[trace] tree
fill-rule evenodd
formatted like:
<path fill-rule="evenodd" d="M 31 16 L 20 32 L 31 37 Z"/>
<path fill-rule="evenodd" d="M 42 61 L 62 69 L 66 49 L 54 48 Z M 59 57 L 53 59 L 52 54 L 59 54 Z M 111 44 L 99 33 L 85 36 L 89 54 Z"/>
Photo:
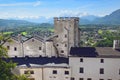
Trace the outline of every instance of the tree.
<path fill-rule="evenodd" d="M 7 62 L 4 60 L 2 59 L 7 59 L 8 58 L 7 53 L 7 48 L 3 47 L 3 44 L 8 41 L 10 41 L 9 36 L 10 35 L 3 35 L 1 32 L 0 35 L 0 80 L 28 80 L 25 75 L 24 77 L 23 75 L 21 76 L 15 75 L 10 71 L 15 68 L 16 64 L 16 63 L 11 62 L 13 61 Z"/>

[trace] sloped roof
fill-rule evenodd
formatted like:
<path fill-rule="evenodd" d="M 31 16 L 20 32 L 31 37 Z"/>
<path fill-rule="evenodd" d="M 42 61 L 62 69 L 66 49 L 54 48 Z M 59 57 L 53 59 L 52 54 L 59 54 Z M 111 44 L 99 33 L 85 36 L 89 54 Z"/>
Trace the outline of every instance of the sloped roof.
<path fill-rule="evenodd" d="M 73 56 L 87 57 L 120 57 L 120 50 L 118 49 L 116 50 L 111 47 L 72 47 L 70 51 L 70 55 Z"/>
<path fill-rule="evenodd" d="M 70 51 L 70 55 L 76 56 L 87 57 L 94 57 L 98 56 L 98 53 L 97 53 L 95 48 L 93 47 L 72 47 Z"/>
<path fill-rule="evenodd" d="M 50 63 L 58 64 L 63 63 L 69 64 L 68 63 L 68 58 L 58 57 L 50 57 L 52 58 L 46 57 L 22 57 L 20 58 L 19 56 L 18 58 L 14 58 L 2 59 L 8 62 L 11 60 L 16 63 L 18 64 L 16 65 L 24 65 L 24 64 L 28 66 L 30 66 L 30 64 L 34 64 L 43 65 Z"/>

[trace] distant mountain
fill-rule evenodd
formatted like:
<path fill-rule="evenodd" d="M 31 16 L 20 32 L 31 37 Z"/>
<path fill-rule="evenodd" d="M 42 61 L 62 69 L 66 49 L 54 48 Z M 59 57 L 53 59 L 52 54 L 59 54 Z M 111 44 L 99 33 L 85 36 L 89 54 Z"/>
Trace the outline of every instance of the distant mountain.
<path fill-rule="evenodd" d="M 22 20 L 10 20 L 4 19 L 0 19 L 0 27 L 5 27 L 3 28 L 8 27 L 18 27 L 23 26 L 34 25 L 34 23 Z"/>
<path fill-rule="evenodd" d="M 96 19 L 96 18 L 100 18 L 100 17 L 92 15 L 88 15 L 80 17 L 80 19 L 85 20 L 92 21 Z"/>
<path fill-rule="evenodd" d="M 90 24 L 106 24 L 113 25 L 111 24 L 116 25 L 120 25 L 120 9 L 117 10 L 113 12 L 109 15 L 103 16 L 105 17 L 97 18 Z"/>
<path fill-rule="evenodd" d="M 36 23 L 30 22 L 23 20 L 10 20 L 4 19 L 0 19 L 0 28 L 4 29 L 11 28 L 9 29 L 13 28 L 22 27 L 28 27 L 33 26 L 37 27 L 35 26 L 40 27 L 53 27 L 53 25 L 48 23 L 43 23 L 39 24 L 41 23 Z"/>
<path fill-rule="evenodd" d="M 9 26 L 9 28 L 24 27 L 34 26 L 43 27 L 53 27 L 54 22 L 53 24 L 53 18 L 50 18 L 40 17 L 36 19 L 28 19 L 18 20 L 4 19 L 0 19 L 0 28 L 8 28 Z M 115 11 L 110 14 L 103 17 L 99 17 L 92 15 L 87 15 L 80 17 L 80 25 L 91 24 L 98 24 L 113 25 L 120 25 L 120 9 L 119 9 Z"/>

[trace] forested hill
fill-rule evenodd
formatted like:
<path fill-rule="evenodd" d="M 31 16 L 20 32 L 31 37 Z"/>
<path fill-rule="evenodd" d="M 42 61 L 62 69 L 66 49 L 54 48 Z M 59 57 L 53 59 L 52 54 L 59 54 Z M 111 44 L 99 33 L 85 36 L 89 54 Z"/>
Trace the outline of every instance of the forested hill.
<path fill-rule="evenodd" d="M 109 24 L 114 25 L 120 25 L 120 9 L 119 9 L 115 11 L 110 14 L 100 18 L 95 19 L 92 23 L 93 24 L 107 24 L 111 25 Z"/>
<path fill-rule="evenodd" d="M 54 25 L 47 23 L 41 23 L 41 24 L 30 22 L 23 20 L 10 20 L 4 19 L 0 19 L 0 28 L 11 28 L 24 27 L 35 27 L 33 26 L 37 27 L 35 26 L 40 27 L 52 27 Z"/>

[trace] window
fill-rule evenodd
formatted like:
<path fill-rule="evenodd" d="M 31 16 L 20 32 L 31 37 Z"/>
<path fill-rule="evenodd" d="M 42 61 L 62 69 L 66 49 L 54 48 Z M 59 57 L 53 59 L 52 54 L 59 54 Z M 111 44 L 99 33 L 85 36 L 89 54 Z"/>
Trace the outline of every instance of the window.
<path fill-rule="evenodd" d="M 103 79 L 98 79 L 101 80 L 105 80 Z"/>
<path fill-rule="evenodd" d="M 85 80 L 83 78 L 79 78 L 79 80 Z"/>
<path fill-rule="evenodd" d="M 68 75 L 69 75 L 69 71 L 65 71 L 65 74 Z"/>
<path fill-rule="evenodd" d="M 90 78 L 86 79 L 89 80 L 93 80 Z"/>
<path fill-rule="evenodd" d="M 65 38 L 67 38 L 67 34 L 65 34 Z"/>
<path fill-rule="evenodd" d="M 53 70 L 53 74 L 57 74 L 57 70 Z"/>
<path fill-rule="evenodd" d="M 79 73 L 84 73 L 84 68 L 82 67 L 80 67 Z"/>
<path fill-rule="evenodd" d="M 17 51 L 17 49 L 18 48 L 14 47 L 14 51 Z"/>
<path fill-rule="evenodd" d="M 83 62 L 83 58 L 80 58 L 80 62 Z"/>
<path fill-rule="evenodd" d="M 34 71 L 30 71 L 30 74 L 34 74 Z"/>
<path fill-rule="evenodd" d="M 41 47 L 39 47 L 39 50 L 41 50 Z"/>
<path fill-rule="evenodd" d="M 120 68 L 119 70 L 119 76 L 120 74 Z"/>
<path fill-rule="evenodd" d="M 56 37 L 58 38 L 58 34 Z"/>
<path fill-rule="evenodd" d="M 10 46 L 7 46 L 7 49 L 10 50 Z"/>
<path fill-rule="evenodd" d="M 73 77 L 71 77 L 71 80 L 75 80 L 75 78 Z"/>
<path fill-rule="evenodd" d="M 32 42 L 34 42 L 34 39 L 32 39 Z"/>
<path fill-rule="evenodd" d="M 59 44 L 56 44 L 56 46 L 59 46 Z"/>
<path fill-rule="evenodd" d="M 29 71 L 24 71 L 24 74 L 29 74 Z"/>
<path fill-rule="evenodd" d="M 67 44 L 65 44 L 65 47 L 67 47 Z"/>
<path fill-rule="evenodd" d="M 104 63 L 104 59 L 101 59 L 100 62 L 103 63 Z"/>
<path fill-rule="evenodd" d="M 62 51 L 61 49 L 61 53 L 64 53 L 63 49 Z"/>
<path fill-rule="evenodd" d="M 34 71 L 32 70 L 28 70 L 23 72 L 25 73 L 23 74 L 34 74 Z"/>
<path fill-rule="evenodd" d="M 100 68 L 100 74 L 104 74 L 104 69 L 102 68 Z"/>
<path fill-rule="evenodd" d="M 30 80 L 36 80 L 33 78 L 27 78 Z"/>

